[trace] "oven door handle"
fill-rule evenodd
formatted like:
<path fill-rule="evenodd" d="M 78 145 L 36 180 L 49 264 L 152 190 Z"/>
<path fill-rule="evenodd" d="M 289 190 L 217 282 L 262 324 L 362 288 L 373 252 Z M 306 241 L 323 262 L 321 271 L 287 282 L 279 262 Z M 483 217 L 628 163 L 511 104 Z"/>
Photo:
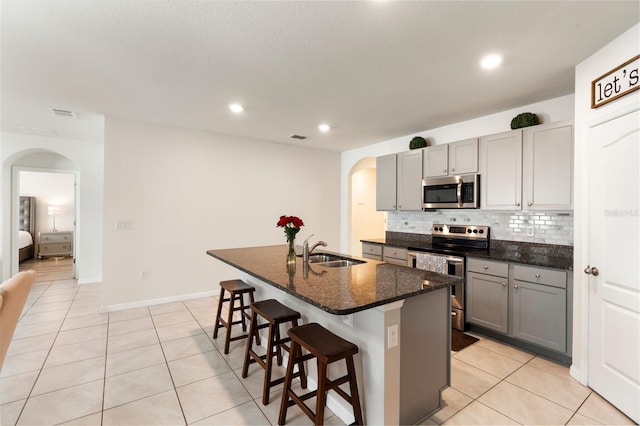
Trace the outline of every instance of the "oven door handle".
<path fill-rule="evenodd" d="M 462 208 L 463 207 L 462 190 L 463 180 L 461 177 L 458 181 L 456 192 L 458 207 Z"/>

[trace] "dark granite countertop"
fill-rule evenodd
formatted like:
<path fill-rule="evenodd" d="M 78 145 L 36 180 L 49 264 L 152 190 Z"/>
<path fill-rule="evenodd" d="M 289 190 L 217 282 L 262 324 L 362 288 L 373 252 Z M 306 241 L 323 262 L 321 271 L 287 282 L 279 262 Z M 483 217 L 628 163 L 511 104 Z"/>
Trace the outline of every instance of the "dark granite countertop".
<path fill-rule="evenodd" d="M 320 264 L 311 264 L 306 268 L 301 257 L 297 258 L 296 270 L 292 273 L 288 273 L 285 260 L 287 251 L 287 245 L 208 250 L 207 254 L 226 263 L 323 310 L 332 314 L 345 315 L 459 284 L 463 279 L 446 275 L 400 266 L 393 265 L 369 259 L 355 258 L 366 261 L 366 263 L 345 267 L 332 268 L 324 267 Z M 333 253 L 326 250 L 317 252 Z"/>
<path fill-rule="evenodd" d="M 463 252 L 469 257 L 475 257 L 500 261 L 511 262 L 534 266 L 538 266 L 571 271 L 573 267 L 573 247 L 567 246 L 499 240 L 490 240 L 490 249 L 468 249 Z M 417 251 L 436 251 L 431 242 L 431 235 L 387 232 L 386 237 L 377 239 L 363 239 L 362 242 L 399 247 Z"/>

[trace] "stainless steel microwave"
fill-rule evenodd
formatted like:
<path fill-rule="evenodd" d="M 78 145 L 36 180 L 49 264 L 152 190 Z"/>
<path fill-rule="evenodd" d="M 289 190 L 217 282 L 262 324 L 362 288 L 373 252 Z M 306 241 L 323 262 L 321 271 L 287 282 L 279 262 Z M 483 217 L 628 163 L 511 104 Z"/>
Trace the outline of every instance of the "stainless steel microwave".
<path fill-rule="evenodd" d="M 463 175 L 423 179 L 422 183 L 423 197 L 422 209 L 472 209 L 480 207 L 479 191 L 480 179 L 480 175 L 475 174 Z"/>

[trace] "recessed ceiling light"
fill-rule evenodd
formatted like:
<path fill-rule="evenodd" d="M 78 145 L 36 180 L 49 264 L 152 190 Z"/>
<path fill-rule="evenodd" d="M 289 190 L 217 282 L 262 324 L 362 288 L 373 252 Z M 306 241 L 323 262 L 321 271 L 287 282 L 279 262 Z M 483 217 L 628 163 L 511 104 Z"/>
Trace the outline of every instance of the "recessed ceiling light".
<path fill-rule="evenodd" d="M 231 103 L 230 105 L 229 103 L 229 108 L 232 112 L 236 113 L 240 113 L 244 111 L 244 107 L 241 104 L 237 103 Z"/>
<path fill-rule="evenodd" d="M 328 132 L 331 128 L 328 124 L 324 123 L 318 126 L 318 129 L 322 132 Z"/>
<path fill-rule="evenodd" d="M 480 63 L 481 67 L 485 69 L 494 69 L 498 67 L 502 62 L 502 56 L 497 54 L 489 54 L 482 58 L 481 62 Z"/>

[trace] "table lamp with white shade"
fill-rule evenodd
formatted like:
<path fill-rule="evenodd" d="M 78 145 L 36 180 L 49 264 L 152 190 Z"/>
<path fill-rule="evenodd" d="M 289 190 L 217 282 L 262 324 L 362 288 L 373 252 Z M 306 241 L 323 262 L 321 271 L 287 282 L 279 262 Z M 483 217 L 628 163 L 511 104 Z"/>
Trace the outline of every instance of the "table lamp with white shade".
<path fill-rule="evenodd" d="M 50 232 L 57 232 L 58 230 L 56 229 L 55 222 L 55 217 L 60 214 L 61 208 L 58 206 L 48 206 L 48 215 L 53 217 L 53 226 L 50 230 Z"/>

